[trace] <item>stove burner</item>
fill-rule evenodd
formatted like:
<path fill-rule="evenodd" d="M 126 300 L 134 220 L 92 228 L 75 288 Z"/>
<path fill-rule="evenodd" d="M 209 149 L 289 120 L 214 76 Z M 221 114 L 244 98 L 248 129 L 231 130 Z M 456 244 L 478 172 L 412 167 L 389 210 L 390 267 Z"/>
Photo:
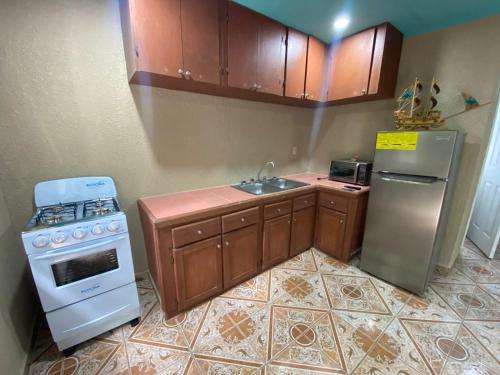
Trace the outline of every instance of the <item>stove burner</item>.
<path fill-rule="evenodd" d="M 84 202 L 84 217 L 101 216 L 109 214 L 118 211 L 117 204 L 113 198 L 108 198 L 104 199 L 100 199 L 87 201 Z"/>
<path fill-rule="evenodd" d="M 75 220 L 76 218 L 76 203 L 69 203 L 67 204 L 61 204 L 52 206 L 42 207 L 36 219 L 39 224 L 49 225 L 53 225 Z"/>

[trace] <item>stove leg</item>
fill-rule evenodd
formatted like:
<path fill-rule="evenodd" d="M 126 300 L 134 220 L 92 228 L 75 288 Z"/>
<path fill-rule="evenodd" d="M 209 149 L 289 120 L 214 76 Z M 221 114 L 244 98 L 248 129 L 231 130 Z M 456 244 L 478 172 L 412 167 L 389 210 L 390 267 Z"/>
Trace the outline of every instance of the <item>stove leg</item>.
<path fill-rule="evenodd" d="M 136 318 L 130 321 L 131 328 L 132 327 L 134 327 L 138 325 L 139 323 L 139 318 Z"/>
<path fill-rule="evenodd" d="M 73 355 L 75 352 L 77 348 L 77 345 L 75 345 L 73 346 L 63 350 L 63 353 L 65 357 L 69 357 Z"/>

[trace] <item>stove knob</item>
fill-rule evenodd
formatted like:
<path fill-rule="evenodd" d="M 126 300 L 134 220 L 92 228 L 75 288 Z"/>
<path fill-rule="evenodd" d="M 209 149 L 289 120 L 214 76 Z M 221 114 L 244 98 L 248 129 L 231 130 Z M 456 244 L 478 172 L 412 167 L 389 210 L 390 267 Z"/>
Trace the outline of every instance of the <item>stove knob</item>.
<path fill-rule="evenodd" d="M 83 227 L 78 227 L 74 230 L 73 235 L 73 237 L 76 239 L 80 239 L 84 238 L 87 234 L 87 229 Z"/>
<path fill-rule="evenodd" d="M 38 235 L 32 242 L 33 246 L 37 248 L 41 248 L 47 246 L 49 243 L 49 238 L 46 236 L 42 235 Z"/>
<path fill-rule="evenodd" d="M 95 224 L 92 229 L 92 233 L 95 235 L 100 235 L 104 233 L 105 229 L 103 225 L 99 224 Z"/>
<path fill-rule="evenodd" d="M 108 231 L 113 232 L 115 232 L 119 230 L 121 226 L 119 221 L 113 221 L 109 223 L 107 227 Z"/>
<path fill-rule="evenodd" d="M 66 233 L 61 231 L 57 231 L 52 237 L 52 242 L 56 243 L 57 244 L 63 243 L 67 238 L 67 234 Z"/>

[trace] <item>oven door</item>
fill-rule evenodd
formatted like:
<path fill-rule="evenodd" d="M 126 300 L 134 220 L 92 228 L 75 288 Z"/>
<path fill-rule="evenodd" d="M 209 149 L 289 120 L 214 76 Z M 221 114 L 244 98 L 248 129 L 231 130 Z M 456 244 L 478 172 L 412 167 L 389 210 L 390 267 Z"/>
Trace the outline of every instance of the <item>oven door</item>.
<path fill-rule="evenodd" d="M 134 274 L 129 237 L 127 233 L 103 239 L 66 247 L 40 254 L 35 254 L 28 256 L 33 275 L 44 311 L 49 312 L 127 284 L 134 281 Z"/>
<path fill-rule="evenodd" d="M 342 161 L 333 161 L 331 162 L 329 179 L 331 180 L 340 181 L 353 184 L 357 184 L 359 165 L 360 164 L 356 162 L 346 161 Z"/>

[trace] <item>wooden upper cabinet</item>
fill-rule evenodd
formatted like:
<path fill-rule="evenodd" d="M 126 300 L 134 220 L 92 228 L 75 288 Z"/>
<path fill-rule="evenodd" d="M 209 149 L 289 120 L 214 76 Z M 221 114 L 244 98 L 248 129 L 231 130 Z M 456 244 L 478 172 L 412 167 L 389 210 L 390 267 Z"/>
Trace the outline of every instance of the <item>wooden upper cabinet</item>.
<path fill-rule="evenodd" d="M 281 24 L 229 1 L 228 6 L 227 47 L 228 86 L 279 95 L 283 95 L 283 87 L 286 47 L 285 43 L 286 37 L 286 28 Z"/>
<path fill-rule="evenodd" d="M 328 54 L 327 55 L 328 48 L 326 44 L 312 36 L 309 36 L 307 58 L 307 67 L 305 91 L 305 99 L 319 101 L 325 100 L 328 87 L 328 83 L 326 73 L 326 66 Z"/>
<path fill-rule="evenodd" d="M 376 95 L 380 98 L 390 98 L 394 97 L 403 39 L 403 35 L 395 27 L 388 23 L 377 26 L 376 30 L 371 72 L 368 93 L 370 95 Z"/>
<path fill-rule="evenodd" d="M 296 30 L 289 28 L 288 30 L 287 43 L 285 89 L 285 97 L 302 98 L 305 92 L 306 67 L 307 59 L 308 37 L 307 35 Z"/>
<path fill-rule="evenodd" d="M 232 2 L 228 2 L 228 9 L 227 40 L 227 48 L 228 86 L 233 87 L 247 89 L 253 89 L 257 81 L 257 63 L 259 40 L 259 19 L 256 13 L 246 8 L 240 6 Z"/>
<path fill-rule="evenodd" d="M 328 101 L 346 99 L 362 96 L 367 94 L 370 75 L 370 70 L 374 45 L 375 29 L 370 29 L 360 33 L 350 36 L 342 40 L 337 44 L 333 46 L 331 66 L 331 75 L 328 96 Z"/>
<path fill-rule="evenodd" d="M 136 70 L 141 71 L 176 77 L 180 77 L 178 70 L 183 68 L 182 53 L 181 22 L 180 0 L 129 0 L 130 14 L 130 20 L 134 34 L 134 41 L 133 52 L 136 57 Z"/>
<path fill-rule="evenodd" d="M 182 44 L 183 68 L 185 77 L 191 80 L 216 84 L 220 84 L 221 76 L 220 47 L 220 0 L 180 0 L 181 8 Z"/>
<path fill-rule="evenodd" d="M 284 88 L 285 61 L 286 57 L 286 27 L 279 23 L 273 20 L 263 16 L 259 16 L 259 46 L 257 60 L 257 91 L 283 96 Z"/>

